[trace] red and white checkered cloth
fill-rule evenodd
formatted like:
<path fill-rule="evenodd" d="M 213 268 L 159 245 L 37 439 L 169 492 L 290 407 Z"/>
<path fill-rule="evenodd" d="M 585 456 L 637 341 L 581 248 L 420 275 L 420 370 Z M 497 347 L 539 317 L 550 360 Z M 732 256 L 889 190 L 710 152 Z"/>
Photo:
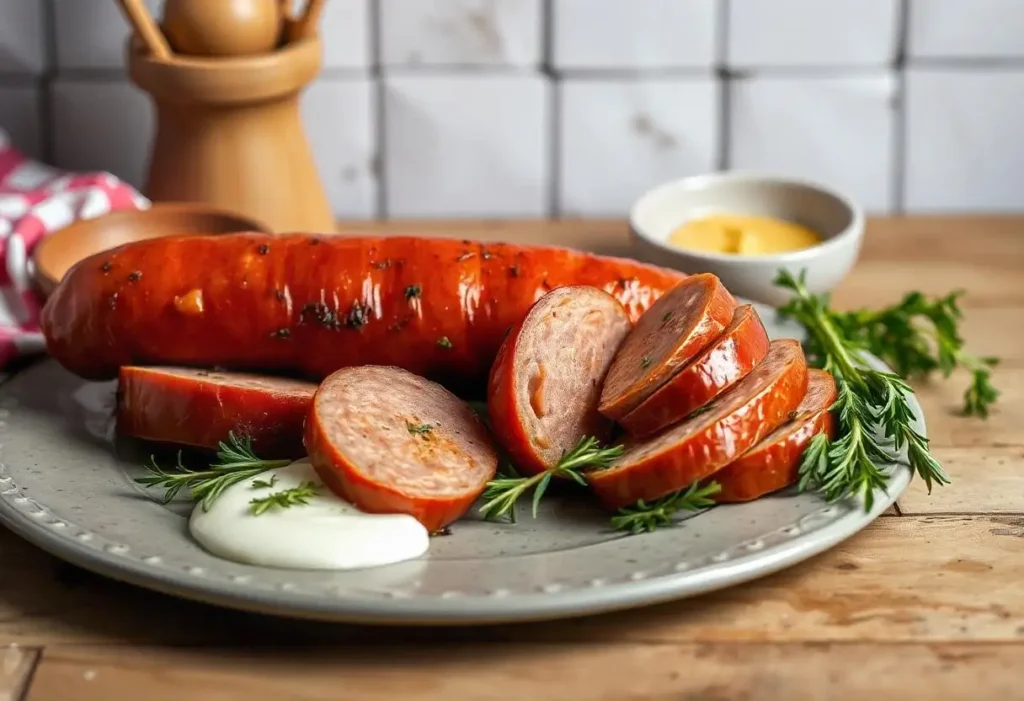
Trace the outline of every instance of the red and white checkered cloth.
<path fill-rule="evenodd" d="M 41 303 L 31 286 L 31 255 L 34 248 L 45 236 L 78 220 L 92 218 L 118 209 L 147 208 L 150 202 L 128 184 L 107 173 L 66 173 L 28 159 L 11 145 L 5 132 L 0 128 L 0 370 L 15 357 L 42 352 L 46 346 L 37 324 Z"/>

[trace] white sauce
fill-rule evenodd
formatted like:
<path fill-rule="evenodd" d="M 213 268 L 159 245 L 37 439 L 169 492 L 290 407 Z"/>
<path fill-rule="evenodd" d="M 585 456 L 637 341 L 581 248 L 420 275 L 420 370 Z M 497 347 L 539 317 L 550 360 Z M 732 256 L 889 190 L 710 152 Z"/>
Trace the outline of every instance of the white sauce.
<path fill-rule="evenodd" d="M 307 459 L 262 474 L 229 487 L 213 503 L 207 512 L 197 503 L 190 520 L 190 530 L 194 538 L 206 549 L 217 556 L 253 565 L 296 569 L 341 570 L 385 565 L 416 558 L 424 554 L 429 547 L 429 535 L 425 527 L 411 516 L 403 514 L 371 514 L 363 512 L 332 493 L 321 481 Z M 258 516 L 251 513 L 251 501 L 312 481 L 320 487 L 307 504 L 266 510 Z M 253 481 L 270 481 L 274 475 L 277 480 L 271 488 L 253 488 Z"/>

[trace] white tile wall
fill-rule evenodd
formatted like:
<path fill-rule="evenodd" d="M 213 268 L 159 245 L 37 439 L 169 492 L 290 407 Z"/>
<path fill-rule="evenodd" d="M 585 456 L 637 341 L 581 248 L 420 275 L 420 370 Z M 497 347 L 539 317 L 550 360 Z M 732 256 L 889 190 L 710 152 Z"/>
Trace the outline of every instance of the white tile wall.
<path fill-rule="evenodd" d="M 381 28 L 381 55 L 384 66 L 534 66 L 541 62 L 541 0 L 380 0 Z"/>
<path fill-rule="evenodd" d="M 881 72 L 875 75 L 860 77 L 758 77 L 733 81 L 730 110 L 730 143 L 729 166 L 739 169 L 776 172 L 796 177 L 823 181 L 847 192 L 873 211 L 887 212 L 892 208 L 893 137 L 895 128 L 895 80 L 893 74 Z"/>
<path fill-rule="evenodd" d="M 1024 67 L 1012 70 L 944 70 L 912 69 L 907 75 L 907 108 L 906 204 L 916 210 L 972 210 L 1021 211 L 1024 206 L 1024 140 L 1021 135 L 1024 122 Z"/>
<path fill-rule="evenodd" d="M 910 0 L 910 30 L 908 40 L 908 48 L 911 58 L 961 58 L 1024 57 L 1024 4 L 1018 0 Z"/>
<path fill-rule="evenodd" d="M 42 155 L 41 102 L 39 89 L 32 85 L 26 86 L 0 86 L 0 127 L 7 132 L 9 143 L 24 154 L 37 158 Z"/>
<path fill-rule="evenodd" d="M 729 0 L 729 36 L 727 59 L 729 65 L 743 68 L 778 67 L 882 66 L 892 61 L 896 53 L 899 4 L 896 0 Z"/>
<path fill-rule="evenodd" d="M 677 79 L 625 80 L 575 79 L 562 82 L 560 98 L 560 158 L 559 209 L 565 215 L 621 216 L 645 190 L 665 180 L 707 172 L 716 168 L 720 141 L 720 93 L 718 83 L 709 78 Z"/>
<path fill-rule="evenodd" d="M 553 13 L 553 64 L 557 69 L 598 68 L 602 69 L 688 67 L 709 69 L 715 59 L 719 12 L 717 0 L 551 0 Z"/>
<path fill-rule="evenodd" d="M 834 183 L 874 211 L 1024 210 L 1024 197 L 1017 196 L 1024 155 L 1024 0 L 426 0 L 330 0 L 323 18 L 324 72 L 302 95 L 303 117 L 325 187 L 338 217 L 440 217 L 623 216 L 636 195 L 656 182 L 722 167 L 779 172 Z M 137 185 L 143 181 L 154 124 L 149 100 L 127 82 L 122 61 L 127 25 L 114 0 L 0 0 L 0 126 L 21 149 L 66 168 L 111 170 Z M 158 15 L 164 0 L 144 0 Z"/>
<path fill-rule="evenodd" d="M 546 212 L 550 179 L 547 154 L 550 147 L 550 85 L 538 76 L 497 75 L 493 76 L 455 75 L 449 76 L 387 77 L 384 87 L 385 132 L 384 171 L 388 214 L 395 217 L 543 216 Z"/>
<path fill-rule="evenodd" d="M 321 179 L 336 216 L 347 219 L 374 218 L 378 196 L 378 161 L 376 131 L 377 104 L 373 84 L 367 79 L 320 78 L 303 95 L 301 107 L 308 139 L 313 146 L 314 156 Z"/>

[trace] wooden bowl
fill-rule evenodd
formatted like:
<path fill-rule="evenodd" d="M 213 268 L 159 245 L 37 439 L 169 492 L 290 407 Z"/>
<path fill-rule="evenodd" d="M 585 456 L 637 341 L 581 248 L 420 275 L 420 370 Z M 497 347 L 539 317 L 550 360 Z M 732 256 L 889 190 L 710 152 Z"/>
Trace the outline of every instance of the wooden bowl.
<path fill-rule="evenodd" d="M 159 203 L 145 210 L 120 210 L 91 219 L 76 222 L 55 232 L 42 240 L 34 249 L 31 262 L 31 276 L 36 287 L 44 297 L 48 297 L 69 269 L 78 262 L 92 255 L 127 243 L 173 235 L 200 235 L 251 231 L 266 233 L 273 232 L 264 224 L 235 213 L 190 203 Z"/>

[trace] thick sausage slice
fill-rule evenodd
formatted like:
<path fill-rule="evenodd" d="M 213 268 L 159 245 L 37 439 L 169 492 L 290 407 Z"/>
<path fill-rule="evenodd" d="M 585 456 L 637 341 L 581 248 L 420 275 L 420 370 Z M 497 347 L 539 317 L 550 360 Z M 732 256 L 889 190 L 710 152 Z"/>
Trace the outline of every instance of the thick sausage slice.
<path fill-rule="evenodd" d="M 433 532 L 463 516 L 496 473 L 498 456 L 483 425 L 468 405 L 439 385 L 396 367 L 364 366 L 339 370 L 327 377 L 317 390 L 305 428 L 305 444 L 311 462 L 329 488 L 367 513 L 408 513 Z"/>
<path fill-rule="evenodd" d="M 530 475 L 549 469 L 584 436 L 592 436 L 602 441 L 607 439 L 613 423 L 597 412 L 597 404 L 603 380 L 617 348 L 632 326 L 622 305 L 612 295 L 593 287 L 571 286 L 556 289 L 540 299 L 521 322 L 512 329 L 500 348 L 489 378 L 488 403 L 492 431 L 511 457 L 519 473 Z"/>
<path fill-rule="evenodd" d="M 618 420 L 635 409 L 663 385 L 686 363 L 723 332 L 733 317 L 736 302 L 715 275 L 705 273 L 689 277 L 659 299 L 640 317 L 634 330 L 626 337 L 609 370 L 601 395 L 599 409 L 605 416 Z"/>
<path fill-rule="evenodd" d="M 242 373 L 220 372 L 174 367 L 142 367 L 126 366 L 119 371 L 117 429 L 123 435 L 149 440 L 213 449 L 231 433 L 250 435 L 256 455 L 268 458 L 299 458 L 305 455 L 302 440 L 303 423 L 316 391 L 316 384 L 291 379 Z"/>
<path fill-rule="evenodd" d="M 767 356 L 751 373 L 696 414 L 650 438 L 625 440 L 623 455 L 608 468 L 587 473 L 587 480 L 603 504 L 612 509 L 633 505 L 639 500 L 652 501 L 673 493 L 711 475 L 741 455 L 784 422 L 800 403 L 807 391 L 808 373 L 805 358 L 799 343 L 791 339 L 773 341 Z"/>
<path fill-rule="evenodd" d="M 769 346 L 768 335 L 756 311 L 749 304 L 736 308 L 732 321 L 722 334 L 673 377 L 634 410 L 622 417 L 620 424 L 632 434 L 640 437 L 650 435 L 683 418 L 706 404 L 745 376 L 766 356 Z"/>
<path fill-rule="evenodd" d="M 797 481 L 800 461 L 804 451 L 814 437 L 824 431 L 831 439 L 835 434 L 835 417 L 828 411 L 838 397 L 835 381 L 829 373 L 819 370 L 810 370 L 807 394 L 796 410 L 792 419 L 778 428 L 745 454 L 715 474 L 713 479 L 721 485 L 721 491 L 713 497 L 718 502 L 737 502 L 748 501 L 783 488 Z"/>

